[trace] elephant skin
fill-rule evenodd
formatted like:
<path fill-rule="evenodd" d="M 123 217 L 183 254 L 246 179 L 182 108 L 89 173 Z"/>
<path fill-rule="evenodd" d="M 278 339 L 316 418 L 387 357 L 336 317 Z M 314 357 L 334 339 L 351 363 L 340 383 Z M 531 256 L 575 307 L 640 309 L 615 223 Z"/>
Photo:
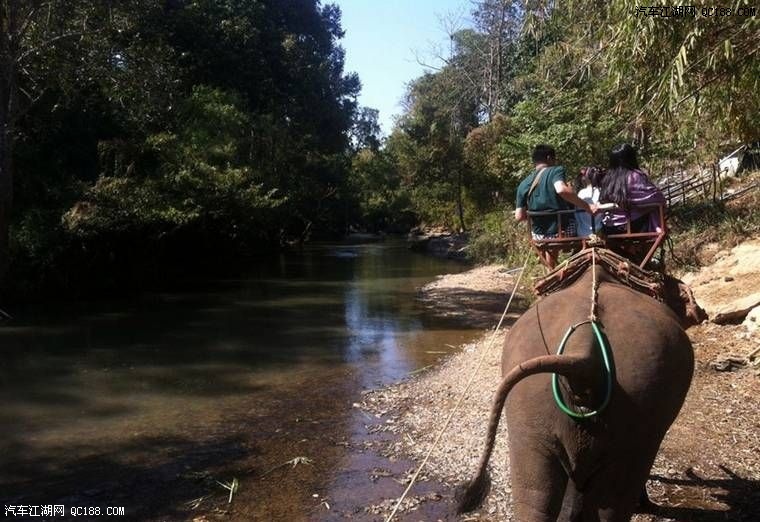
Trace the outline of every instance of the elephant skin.
<path fill-rule="evenodd" d="M 481 503 L 488 489 L 487 467 L 502 410 L 506 409 L 514 513 L 519 522 L 580 521 L 620 522 L 631 518 L 665 433 L 677 416 L 690 386 L 694 366 L 693 349 L 679 317 L 665 304 L 621 284 L 601 267 L 591 268 L 567 288 L 544 297 L 519 318 L 507 336 L 502 355 L 502 380 L 494 400 L 485 448 L 477 474 L 463 495 L 459 511 L 471 511 Z M 608 406 L 594 417 L 577 420 L 560 411 L 552 397 L 551 372 L 559 374 L 564 403 L 593 410 L 603 402 L 606 390 L 601 356 L 590 323 L 580 325 L 569 338 L 563 355 L 554 355 L 569 326 L 587 321 L 591 308 L 593 270 L 596 270 L 598 286 L 596 316 L 611 352 L 614 366 L 613 388 Z"/>

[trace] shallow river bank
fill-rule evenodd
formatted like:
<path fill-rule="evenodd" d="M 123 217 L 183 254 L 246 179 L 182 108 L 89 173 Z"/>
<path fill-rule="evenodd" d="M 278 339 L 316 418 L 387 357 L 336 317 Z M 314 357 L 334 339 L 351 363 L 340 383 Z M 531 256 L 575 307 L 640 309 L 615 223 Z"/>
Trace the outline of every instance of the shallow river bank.
<path fill-rule="evenodd" d="M 437 361 L 447 352 L 478 335 L 477 329 L 434 317 L 415 297 L 418 288 L 439 274 L 464 270 L 463 265 L 412 253 L 402 241 L 373 244 L 323 244 L 263 261 L 251 267 L 247 278 L 210 282 L 193 291 L 147 295 L 131 301 L 81 303 L 27 312 L 0 326 L 0 398 L 5 406 L 0 413 L 0 499 L 7 505 L 57 505 L 99 508 L 124 507 L 127 520 L 309 520 L 372 503 L 352 497 L 358 492 L 359 467 L 375 468 L 371 455 L 353 451 L 364 443 L 363 413 L 351 405 L 361 400 L 362 391 L 385 386 Z M 231 503 L 223 484 L 239 483 Z M 368 476 L 366 481 L 374 496 L 377 488 Z"/>

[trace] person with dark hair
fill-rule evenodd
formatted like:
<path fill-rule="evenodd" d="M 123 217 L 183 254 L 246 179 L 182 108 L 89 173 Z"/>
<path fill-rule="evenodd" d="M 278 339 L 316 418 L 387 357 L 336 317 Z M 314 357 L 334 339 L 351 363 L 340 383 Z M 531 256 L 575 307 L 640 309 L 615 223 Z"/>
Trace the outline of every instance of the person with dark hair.
<path fill-rule="evenodd" d="M 631 232 L 648 232 L 661 231 L 663 226 L 656 208 L 646 206 L 665 203 L 665 198 L 661 191 L 650 181 L 648 177 L 639 167 L 635 148 L 629 144 L 624 143 L 615 146 L 611 151 L 609 157 L 609 169 L 601 181 L 599 202 L 616 204 L 616 208 L 605 212 L 602 221 L 605 230 L 608 234 L 625 233 L 630 219 Z"/>
<path fill-rule="evenodd" d="M 578 197 L 572 187 L 568 185 L 566 181 L 565 168 L 556 162 L 556 154 L 554 148 L 548 145 L 542 144 L 536 146 L 533 151 L 532 157 L 535 168 L 520 184 L 517 189 L 516 198 L 515 220 L 522 221 L 527 219 L 527 211 L 558 211 L 572 209 L 572 204 L 592 214 L 596 211 L 596 206 L 588 203 Z M 532 228 L 531 232 L 534 239 L 548 239 L 557 237 L 559 233 L 556 216 L 549 215 L 531 217 Z M 556 264 L 556 255 L 546 251 L 547 261 L 552 266 Z M 563 228 L 571 223 L 563 223 Z M 576 234 L 568 231 L 571 236 Z"/>
<path fill-rule="evenodd" d="M 599 188 L 604 171 L 597 167 L 582 167 L 580 173 L 576 180 L 576 188 L 578 197 L 586 202 L 590 204 L 598 204 L 600 193 Z M 586 237 L 597 231 L 596 226 L 597 222 L 596 218 L 585 211 L 578 209 L 575 216 L 576 222 L 576 232 L 579 237 Z"/>

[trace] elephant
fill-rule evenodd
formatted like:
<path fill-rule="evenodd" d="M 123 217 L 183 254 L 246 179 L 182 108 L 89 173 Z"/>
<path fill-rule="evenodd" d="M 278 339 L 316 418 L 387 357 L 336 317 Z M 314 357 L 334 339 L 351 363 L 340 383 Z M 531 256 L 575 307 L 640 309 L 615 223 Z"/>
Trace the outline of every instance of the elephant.
<path fill-rule="evenodd" d="M 681 313 L 696 306 L 689 291 L 684 305 L 674 307 L 624 285 L 605 266 L 591 266 L 569 286 L 541 298 L 514 323 L 506 338 L 502 354 L 502 380 L 496 392 L 490 416 L 486 444 L 476 476 L 460 496 L 459 512 L 472 511 L 483 501 L 490 485 L 487 469 L 502 411 L 506 410 L 514 513 L 519 522 L 577 521 L 628 522 L 636 508 L 662 440 L 680 410 L 690 386 L 694 365 L 693 349 L 684 328 L 690 321 Z M 557 373 L 561 399 L 583 413 L 601 407 L 608 391 L 599 339 L 607 345 L 612 358 L 611 391 L 608 404 L 595 415 L 577 420 L 562 412 L 553 399 L 551 373 Z M 592 299 L 596 300 L 596 320 L 600 333 L 597 338 L 589 321 Z M 571 325 L 577 325 L 568 339 L 562 355 L 553 354 Z M 678 293 L 678 284 L 671 281 L 670 295 Z"/>

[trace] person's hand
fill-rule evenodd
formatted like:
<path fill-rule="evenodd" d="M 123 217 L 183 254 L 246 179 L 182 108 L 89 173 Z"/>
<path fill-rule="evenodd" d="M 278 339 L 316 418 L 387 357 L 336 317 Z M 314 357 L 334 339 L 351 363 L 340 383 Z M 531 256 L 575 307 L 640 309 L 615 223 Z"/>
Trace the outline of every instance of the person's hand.
<path fill-rule="evenodd" d="M 589 211 L 592 215 L 597 213 L 599 209 L 598 205 L 596 204 L 589 204 Z"/>

